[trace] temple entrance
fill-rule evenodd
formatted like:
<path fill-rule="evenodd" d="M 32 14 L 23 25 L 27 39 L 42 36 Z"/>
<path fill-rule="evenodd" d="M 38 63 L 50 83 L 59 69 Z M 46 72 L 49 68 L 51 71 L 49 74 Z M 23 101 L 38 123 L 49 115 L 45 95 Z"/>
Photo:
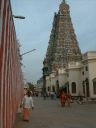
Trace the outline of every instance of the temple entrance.
<path fill-rule="evenodd" d="M 90 96 L 89 85 L 89 80 L 87 79 L 85 80 L 85 84 L 86 88 L 85 86 L 86 91 L 85 89 L 86 93 L 86 97 L 89 97 Z"/>
<path fill-rule="evenodd" d="M 56 84 L 56 89 L 57 97 L 59 97 L 59 81 L 57 79 Z"/>
<path fill-rule="evenodd" d="M 56 84 L 56 90 L 58 93 L 59 89 L 59 81 L 57 79 Z"/>

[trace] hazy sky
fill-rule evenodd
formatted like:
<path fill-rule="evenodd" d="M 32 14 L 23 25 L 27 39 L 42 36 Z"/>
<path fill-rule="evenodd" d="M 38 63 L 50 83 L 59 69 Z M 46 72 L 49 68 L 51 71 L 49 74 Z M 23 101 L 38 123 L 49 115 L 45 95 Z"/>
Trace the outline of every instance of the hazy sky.
<path fill-rule="evenodd" d="M 42 63 L 45 56 L 48 45 L 49 37 L 51 32 L 54 13 L 54 12 L 58 12 L 59 6 L 62 0 L 11 0 L 13 13 L 15 15 L 21 15 L 26 17 L 26 20 L 14 19 L 17 37 L 21 45 L 21 54 L 27 51 L 34 49 L 34 48 L 37 49 L 37 50 L 29 54 L 24 55 L 23 58 L 23 63 L 22 70 L 23 68 L 24 78 L 27 80 L 25 81 L 36 82 L 42 75 Z M 67 2 L 70 6 L 70 10 L 72 21 L 80 48 L 83 53 L 87 51 L 90 51 L 95 50 L 96 52 L 96 0 L 66 0 Z"/>

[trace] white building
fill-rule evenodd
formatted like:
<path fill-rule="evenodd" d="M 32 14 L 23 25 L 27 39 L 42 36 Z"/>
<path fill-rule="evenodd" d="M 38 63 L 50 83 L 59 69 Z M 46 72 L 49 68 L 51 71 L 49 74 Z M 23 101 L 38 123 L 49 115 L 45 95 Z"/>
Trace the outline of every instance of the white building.
<path fill-rule="evenodd" d="M 65 90 L 68 94 L 68 91 L 71 95 L 72 96 L 83 96 L 91 98 L 96 98 L 96 51 L 90 51 L 92 52 L 88 52 L 82 55 L 83 57 L 82 56 L 82 61 L 80 62 L 70 62 L 66 68 L 65 69 L 63 68 L 59 69 L 55 72 L 54 72 L 48 76 L 46 78 L 46 91 L 54 91 L 54 90 L 58 92 L 58 91 L 60 88 L 61 87 L 65 88 Z"/>
<path fill-rule="evenodd" d="M 93 98 L 96 98 L 96 51 L 90 51 L 92 52 L 88 52 L 83 55 L 83 60 L 82 61 L 83 67 L 82 71 L 83 69 L 82 76 L 83 74 L 82 78 L 82 82 L 85 84 L 83 86 L 85 87 L 83 87 L 85 90 L 84 94 L 85 92 L 86 96 Z"/>

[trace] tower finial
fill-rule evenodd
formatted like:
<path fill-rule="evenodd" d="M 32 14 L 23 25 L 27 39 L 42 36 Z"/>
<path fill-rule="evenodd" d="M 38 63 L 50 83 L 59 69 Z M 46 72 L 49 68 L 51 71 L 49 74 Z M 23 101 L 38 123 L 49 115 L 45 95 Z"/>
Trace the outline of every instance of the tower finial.
<path fill-rule="evenodd" d="M 66 1 L 64 0 L 61 2 L 66 3 Z"/>

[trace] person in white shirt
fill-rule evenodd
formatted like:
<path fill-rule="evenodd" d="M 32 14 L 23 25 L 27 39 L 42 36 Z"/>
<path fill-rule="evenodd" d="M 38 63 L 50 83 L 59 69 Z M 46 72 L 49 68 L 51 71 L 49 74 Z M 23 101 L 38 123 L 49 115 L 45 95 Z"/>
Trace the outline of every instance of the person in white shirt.
<path fill-rule="evenodd" d="M 30 115 L 30 109 L 32 108 L 33 109 L 34 108 L 33 99 L 31 95 L 31 92 L 29 90 L 24 97 L 22 102 L 23 108 L 23 120 L 25 121 L 29 121 Z"/>

